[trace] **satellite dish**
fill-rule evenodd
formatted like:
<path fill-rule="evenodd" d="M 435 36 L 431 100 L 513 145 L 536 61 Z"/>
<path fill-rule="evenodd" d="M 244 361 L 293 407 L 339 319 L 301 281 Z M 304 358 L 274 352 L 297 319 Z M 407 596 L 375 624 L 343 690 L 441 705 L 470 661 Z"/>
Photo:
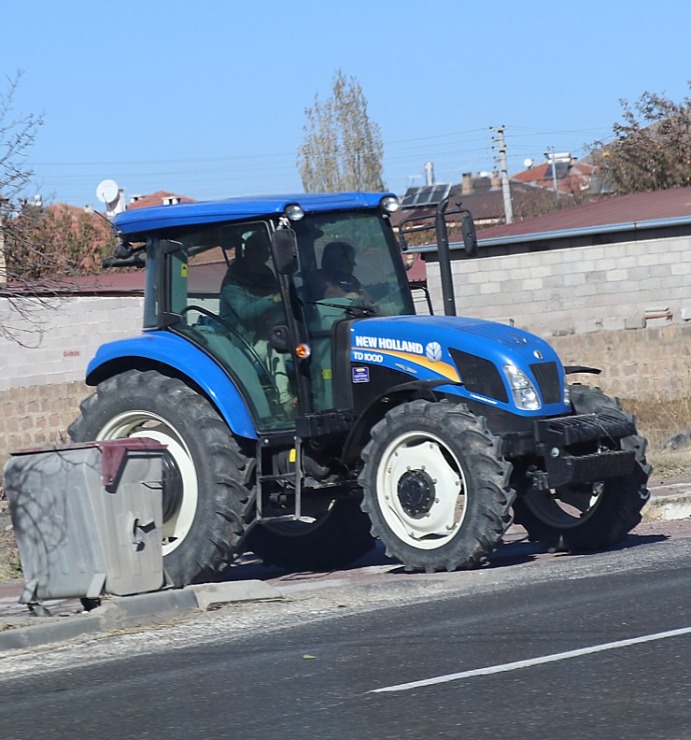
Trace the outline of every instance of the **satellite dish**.
<path fill-rule="evenodd" d="M 111 179 L 105 179 L 99 183 L 96 189 L 96 194 L 98 199 L 105 204 L 113 204 L 118 200 L 119 194 L 119 188 L 116 182 Z"/>
<path fill-rule="evenodd" d="M 534 160 L 530 158 L 524 160 L 523 164 L 526 169 L 530 169 L 533 165 L 534 164 Z"/>

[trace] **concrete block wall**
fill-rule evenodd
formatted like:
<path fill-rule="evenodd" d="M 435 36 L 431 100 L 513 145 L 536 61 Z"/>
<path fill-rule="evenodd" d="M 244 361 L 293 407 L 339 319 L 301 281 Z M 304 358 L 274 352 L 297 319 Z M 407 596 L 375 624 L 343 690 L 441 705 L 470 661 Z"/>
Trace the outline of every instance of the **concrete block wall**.
<path fill-rule="evenodd" d="M 691 237 L 676 237 L 597 246 L 568 248 L 455 261 L 452 266 L 458 314 L 507 322 L 548 337 L 602 331 L 612 331 L 649 326 L 651 321 L 661 323 L 661 319 L 644 319 L 658 309 L 669 309 L 671 316 L 662 323 L 683 323 L 691 318 Z M 433 295 L 441 296 L 441 283 L 437 263 L 428 264 L 428 282 Z M 442 305 L 439 298 L 435 305 Z"/>
<path fill-rule="evenodd" d="M 83 381 L 87 365 L 101 343 L 137 335 L 141 327 L 143 298 L 139 297 L 74 297 L 39 303 L 33 301 L 11 308 L 7 299 L 0 299 L 0 321 L 22 339 L 22 345 L 5 336 L 0 339 L 0 471 L 12 450 L 69 442 L 66 428 L 79 415 L 79 403 L 93 391 Z"/>
<path fill-rule="evenodd" d="M 22 339 L 20 344 L 7 337 L 0 337 L 0 356 L 4 370 L 0 375 L 0 391 L 74 381 L 83 379 L 86 366 L 100 344 L 136 334 L 142 328 L 142 297 L 76 297 L 53 300 L 40 304 L 34 301 L 27 301 L 12 309 L 7 299 L 0 299 L 0 321 Z"/>

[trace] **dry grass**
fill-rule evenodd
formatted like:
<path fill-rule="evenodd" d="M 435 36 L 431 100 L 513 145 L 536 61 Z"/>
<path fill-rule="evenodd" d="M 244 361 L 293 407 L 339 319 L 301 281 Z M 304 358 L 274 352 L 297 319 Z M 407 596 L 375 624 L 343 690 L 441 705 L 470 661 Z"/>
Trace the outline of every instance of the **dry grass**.
<path fill-rule="evenodd" d="M 648 460 L 653 466 L 654 470 L 651 482 L 657 483 L 680 477 L 691 477 L 691 439 L 686 445 L 674 450 L 663 447 L 664 442 L 677 433 L 691 429 L 691 395 L 684 398 L 671 400 L 659 399 L 622 399 L 622 403 L 626 411 L 635 414 L 639 433 L 648 439 Z"/>
<path fill-rule="evenodd" d="M 17 545 L 10 518 L 6 499 L 2 498 L 0 501 L 0 583 L 4 583 L 15 580 L 20 580 L 22 576 L 21 571 L 21 567 Z"/>

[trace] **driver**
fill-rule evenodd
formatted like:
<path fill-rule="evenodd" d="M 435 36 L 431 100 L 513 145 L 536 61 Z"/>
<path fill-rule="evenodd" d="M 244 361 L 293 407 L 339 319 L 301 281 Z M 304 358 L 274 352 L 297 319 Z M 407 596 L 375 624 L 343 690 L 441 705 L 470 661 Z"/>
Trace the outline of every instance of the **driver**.
<path fill-rule="evenodd" d="M 336 241 L 327 244 L 324 249 L 321 264 L 321 275 L 323 282 L 323 298 L 345 297 L 352 300 L 367 298 L 366 294 L 361 283 L 353 273 L 356 263 L 354 246 L 346 242 Z"/>
<path fill-rule="evenodd" d="M 274 324 L 286 322 L 277 277 L 267 263 L 270 255 L 270 242 L 266 232 L 256 232 L 246 239 L 242 249 L 228 269 L 221 286 L 219 316 L 236 329 L 254 349 L 269 371 L 279 391 L 281 403 L 289 403 L 294 398 L 291 392 L 285 355 L 275 352 L 269 343 L 270 329 Z"/>
<path fill-rule="evenodd" d="M 247 239 L 241 252 L 231 264 L 222 283 L 220 297 L 220 317 L 236 327 L 251 344 L 267 339 L 269 329 L 267 315 L 281 300 L 277 278 L 267 263 L 270 253 L 270 246 L 267 235 L 261 232 L 256 232 Z"/>

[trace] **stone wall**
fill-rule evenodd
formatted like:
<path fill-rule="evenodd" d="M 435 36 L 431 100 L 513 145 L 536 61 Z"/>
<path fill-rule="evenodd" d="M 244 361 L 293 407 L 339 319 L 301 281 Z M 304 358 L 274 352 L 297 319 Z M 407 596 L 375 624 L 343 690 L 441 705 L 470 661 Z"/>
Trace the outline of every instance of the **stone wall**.
<path fill-rule="evenodd" d="M 13 450 L 42 447 L 48 445 L 68 443 L 67 427 L 79 415 L 79 402 L 93 391 L 81 381 L 65 383 L 56 383 L 21 387 L 8 391 L 0 391 L 0 466 L 4 465 L 7 455 Z"/>
<path fill-rule="evenodd" d="M 602 387 L 607 393 L 624 398 L 659 398 L 673 400 L 691 396 L 691 325 L 670 324 L 670 325 L 640 329 L 598 332 L 549 338 L 550 344 L 556 349 L 565 365 L 585 365 L 602 369 L 601 375 L 573 375 L 573 380 Z"/>

